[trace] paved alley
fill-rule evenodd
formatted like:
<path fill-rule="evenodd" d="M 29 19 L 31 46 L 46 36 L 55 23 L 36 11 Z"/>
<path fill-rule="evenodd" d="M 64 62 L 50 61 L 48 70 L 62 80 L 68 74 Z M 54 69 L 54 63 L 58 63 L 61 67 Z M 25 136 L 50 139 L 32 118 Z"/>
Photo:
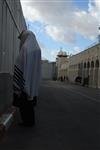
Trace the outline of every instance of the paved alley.
<path fill-rule="evenodd" d="M 71 85 L 66 83 L 54 81 L 44 81 L 41 86 L 39 98 L 38 102 L 38 106 L 35 108 L 36 124 L 33 128 L 23 128 L 18 126 L 18 124 L 19 118 L 17 113 L 17 115 L 14 123 L 7 133 L 4 137 L 0 144 L 0 149 L 3 150 L 58 150 L 99 150 L 100 148 L 100 91 L 96 89 L 89 88 L 76 85 Z"/>

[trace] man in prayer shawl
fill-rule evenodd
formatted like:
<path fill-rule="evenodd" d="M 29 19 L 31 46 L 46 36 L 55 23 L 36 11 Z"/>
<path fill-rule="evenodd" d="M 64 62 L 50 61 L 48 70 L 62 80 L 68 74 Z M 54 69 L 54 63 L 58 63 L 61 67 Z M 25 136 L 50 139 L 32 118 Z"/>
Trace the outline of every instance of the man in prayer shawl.
<path fill-rule="evenodd" d="M 14 90 L 14 99 L 16 99 L 16 102 L 13 101 L 13 105 L 17 107 L 19 107 L 21 118 L 23 122 L 22 121 L 22 125 L 27 126 L 33 126 L 35 122 L 34 111 L 34 106 L 36 103 L 40 83 L 41 75 L 41 50 L 38 44 L 35 36 L 32 31 L 24 30 L 19 36 L 18 38 L 20 39 L 20 49 L 19 54 L 16 60 L 14 68 L 13 84 Z M 16 104 L 18 100 L 18 104 L 16 106 Z"/>

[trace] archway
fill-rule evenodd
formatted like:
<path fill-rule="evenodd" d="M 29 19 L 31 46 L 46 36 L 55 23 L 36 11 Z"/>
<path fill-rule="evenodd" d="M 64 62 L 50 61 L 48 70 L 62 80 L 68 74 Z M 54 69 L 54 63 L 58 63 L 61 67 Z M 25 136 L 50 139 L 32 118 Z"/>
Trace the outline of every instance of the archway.
<path fill-rule="evenodd" d="M 81 62 L 80 67 L 80 74 L 82 78 L 83 75 L 83 62 Z"/>
<path fill-rule="evenodd" d="M 88 60 L 87 65 L 87 78 L 89 76 L 89 72 L 90 66 L 90 62 Z"/>
<path fill-rule="evenodd" d="M 97 59 L 95 63 L 95 67 L 94 78 L 94 83 L 96 88 L 98 88 L 98 78 L 99 66 L 99 60 Z"/>
<path fill-rule="evenodd" d="M 83 77 L 86 77 L 86 62 L 84 62 L 84 68 Z"/>
<path fill-rule="evenodd" d="M 79 62 L 78 67 L 78 76 L 81 76 L 81 64 Z"/>
<path fill-rule="evenodd" d="M 84 62 L 80 65 L 82 65 L 82 86 L 84 83 L 84 79 L 86 75 L 86 62 Z"/>
<path fill-rule="evenodd" d="M 94 81 L 94 61 L 91 61 L 91 65 L 90 74 L 90 86 L 93 87 Z"/>

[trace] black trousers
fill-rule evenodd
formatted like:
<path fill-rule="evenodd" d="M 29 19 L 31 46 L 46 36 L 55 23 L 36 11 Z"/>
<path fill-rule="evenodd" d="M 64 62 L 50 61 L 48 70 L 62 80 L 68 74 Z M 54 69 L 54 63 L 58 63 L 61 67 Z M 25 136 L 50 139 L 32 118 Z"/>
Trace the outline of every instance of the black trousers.
<path fill-rule="evenodd" d="M 28 99 L 23 99 L 23 103 L 19 108 L 20 113 L 22 121 L 26 124 L 33 125 L 35 122 L 35 118 L 34 105 L 34 101 L 33 100 L 31 101 L 26 100 Z"/>

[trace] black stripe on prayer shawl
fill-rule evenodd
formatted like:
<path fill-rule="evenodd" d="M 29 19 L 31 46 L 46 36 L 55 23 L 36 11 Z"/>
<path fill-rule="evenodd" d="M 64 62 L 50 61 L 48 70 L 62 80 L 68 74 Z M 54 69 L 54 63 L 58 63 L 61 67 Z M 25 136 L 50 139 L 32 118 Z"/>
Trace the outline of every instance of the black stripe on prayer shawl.
<path fill-rule="evenodd" d="M 23 77 L 23 72 L 15 65 L 14 71 L 16 71 L 22 79 Z M 24 78 L 23 80 L 25 81 Z"/>
<path fill-rule="evenodd" d="M 25 84 L 25 80 L 21 77 L 20 76 L 15 70 L 14 72 L 14 76 L 12 76 L 17 78 L 17 80 L 18 80 L 24 84 Z"/>
<path fill-rule="evenodd" d="M 24 87 L 25 84 L 15 76 L 14 76 L 13 80 L 14 78 L 17 82 L 17 84 L 18 82 L 20 87 Z"/>
<path fill-rule="evenodd" d="M 25 85 L 25 83 L 21 81 L 23 80 L 19 79 L 15 74 L 14 77 L 12 78 L 14 78 L 19 82 L 20 82 L 21 85 Z"/>
<path fill-rule="evenodd" d="M 14 89 L 16 91 L 23 90 L 24 89 L 25 81 L 23 77 L 23 73 L 15 64 L 14 69 L 14 74 L 13 79 L 15 84 Z"/>
<path fill-rule="evenodd" d="M 21 88 L 19 89 L 24 89 L 24 85 L 18 80 L 17 79 L 15 76 L 14 79 L 13 79 L 16 84 Z"/>
<path fill-rule="evenodd" d="M 15 65 L 14 67 L 22 74 L 24 73 Z"/>

